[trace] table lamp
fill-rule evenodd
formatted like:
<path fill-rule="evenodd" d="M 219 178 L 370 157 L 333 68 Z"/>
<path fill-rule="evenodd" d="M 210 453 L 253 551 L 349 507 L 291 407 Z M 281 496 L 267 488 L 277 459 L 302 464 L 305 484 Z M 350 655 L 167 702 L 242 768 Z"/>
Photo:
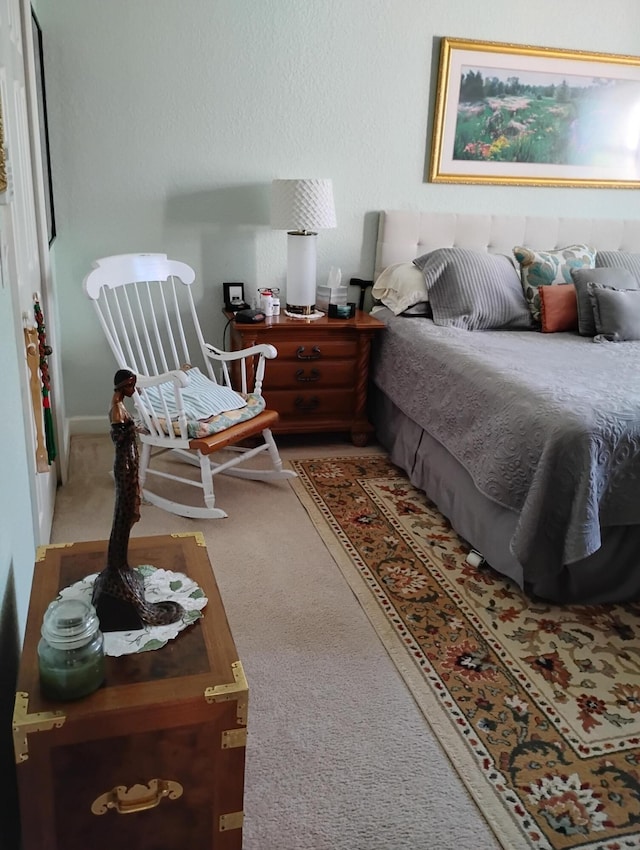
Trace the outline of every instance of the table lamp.
<path fill-rule="evenodd" d="M 294 316 L 307 316 L 315 314 L 317 229 L 336 228 L 332 183 L 331 179 L 277 179 L 272 181 L 271 206 L 271 223 L 272 229 L 288 230 L 287 251 L 286 299 L 286 312 Z"/>

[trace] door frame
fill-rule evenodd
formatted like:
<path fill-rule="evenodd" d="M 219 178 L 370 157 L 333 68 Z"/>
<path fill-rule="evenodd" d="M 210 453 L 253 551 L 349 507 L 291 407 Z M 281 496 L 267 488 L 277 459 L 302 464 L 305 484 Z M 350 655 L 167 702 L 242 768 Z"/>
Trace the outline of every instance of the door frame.
<path fill-rule="evenodd" d="M 31 518 L 36 544 L 49 543 L 54 511 L 59 472 L 66 468 L 66 448 L 61 446 L 60 459 L 49 464 L 43 455 L 44 431 L 41 372 L 38 367 L 37 337 L 29 343 L 35 346 L 35 362 L 27 356 L 25 328 L 35 328 L 34 293 L 38 295 L 45 319 L 48 336 L 47 341 L 53 348 L 50 395 L 54 411 L 54 432 L 59 430 L 60 416 L 64 417 L 64 403 L 61 384 L 57 335 L 56 304 L 47 232 L 35 67 L 35 54 L 31 23 L 31 0 L 2 0 L 2 41 L 3 55 L 2 90 L 4 126 L 7 149 L 7 190 L 2 199 L 3 207 L 1 240 L 3 283 L 9 290 L 13 321 L 20 388 L 20 398 L 10 401 L 20 409 L 24 435 L 31 507 Z M 59 391 L 62 410 L 56 410 Z"/>
<path fill-rule="evenodd" d="M 68 472 L 68 448 L 69 438 L 64 399 L 63 380 L 61 366 L 61 350 L 58 330 L 59 322 L 51 258 L 46 211 L 46 194 L 50 189 L 43 170 L 41 144 L 35 51 L 32 35 L 32 8 L 30 0 L 20 0 L 25 80 L 29 124 L 30 156 L 35 192 L 35 206 L 39 256 L 42 284 L 41 294 L 42 300 L 41 304 L 46 326 L 48 344 L 52 347 L 54 355 L 49 362 L 52 401 L 57 452 L 56 469 L 58 480 L 62 483 L 66 483 Z"/>

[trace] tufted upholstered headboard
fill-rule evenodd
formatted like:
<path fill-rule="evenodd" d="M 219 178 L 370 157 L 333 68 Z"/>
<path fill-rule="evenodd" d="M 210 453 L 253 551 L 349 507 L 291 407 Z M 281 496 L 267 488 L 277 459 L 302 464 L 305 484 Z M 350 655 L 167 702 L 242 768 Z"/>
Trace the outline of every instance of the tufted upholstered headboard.
<path fill-rule="evenodd" d="M 514 246 L 523 244 L 543 251 L 578 243 L 585 243 L 597 250 L 622 250 L 640 253 L 640 219 L 601 219 L 458 214 L 448 213 L 385 210 L 380 212 L 374 279 L 389 265 L 402 262 L 409 262 L 422 254 L 439 247 L 461 247 L 510 255 Z"/>

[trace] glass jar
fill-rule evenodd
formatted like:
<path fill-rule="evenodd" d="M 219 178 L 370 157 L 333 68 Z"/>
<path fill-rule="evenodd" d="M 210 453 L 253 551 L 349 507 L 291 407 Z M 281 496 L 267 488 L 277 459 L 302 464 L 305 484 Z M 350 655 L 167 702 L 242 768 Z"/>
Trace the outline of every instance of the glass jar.
<path fill-rule="evenodd" d="M 103 683 L 105 676 L 104 642 L 95 607 L 79 599 L 54 600 L 48 607 L 44 615 L 38 651 L 40 684 L 43 695 L 51 699 L 70 700 L 81 698 L 93 692 Z"/>

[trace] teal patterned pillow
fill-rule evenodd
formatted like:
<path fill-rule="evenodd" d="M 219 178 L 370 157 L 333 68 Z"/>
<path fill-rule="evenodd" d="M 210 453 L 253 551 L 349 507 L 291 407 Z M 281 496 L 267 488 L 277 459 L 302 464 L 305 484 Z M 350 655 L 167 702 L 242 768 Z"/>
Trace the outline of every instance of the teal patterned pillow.
<path fill-rule="evenodd" d="M 525 297 L 533 318 L 539 324 L 541 320 L 541 305 L 538 290 L 538 286 L 572 283 L 571 270 L 581 268 L 593 269 L 595 265 L 596 251 L 585 244 L 576 244 L 551 251 L 537 251 L 527 247 L 519 246 L 514 247 L 513 253 L 520 266 L 521 281 Z"/>

